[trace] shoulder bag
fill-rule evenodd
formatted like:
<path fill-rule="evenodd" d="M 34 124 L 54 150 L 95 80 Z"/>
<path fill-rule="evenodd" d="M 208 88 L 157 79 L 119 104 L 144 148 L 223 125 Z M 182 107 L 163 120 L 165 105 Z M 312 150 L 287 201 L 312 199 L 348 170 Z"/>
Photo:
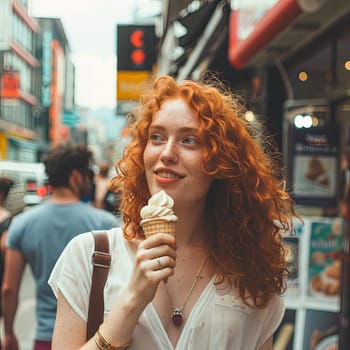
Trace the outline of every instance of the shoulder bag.
<path fill-rule="evenodd" d="M 109 243 L 107 233 L 104 231 L 92 231 L 95 243 L 95 248 L 92 257 L 93 271 L 89 302 L 88 318 L 87 325 L 87 340 L 94 336 L 99 327 L 103 323 L 104 307 L 104 298 L 103 294 L 104 288 L 107 278 L 111 260 L 111 257 L 109 253 Z"/>

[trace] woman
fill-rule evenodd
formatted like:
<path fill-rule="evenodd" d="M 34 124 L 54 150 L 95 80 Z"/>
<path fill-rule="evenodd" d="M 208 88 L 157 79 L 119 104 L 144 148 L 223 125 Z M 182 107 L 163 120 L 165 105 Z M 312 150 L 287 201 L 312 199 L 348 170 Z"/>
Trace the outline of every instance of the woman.
<path fill-rule="evenodd" d="M 118 174 L 111 182 L 116 191 L 122 185 L 121 209 L 124 227 L 108 232 L 112 261 L 105 290 L 105 319 L 97 335 L 85 344 L 86 324 L 91 274 L 90 256 L 93 250 L 92 235 L 82 235 L 72 242 L 61 257 L 49 281 L 58 296 L 58 309 L 52 349 L 103 349 L 101 338 L 115 346 L 109 349 L 271 349 L 273 334 L 283 317 L 284 307 L 280 294 L 284 291 L 285 266 L 284 251 L 281 242 L 281 232 L 290 229 L 289 224 L 295 215 L 291 199 L 284 190 L 273 163 L 258 143 L 243 115 L 244 111 L 237 99 L 208 85 L 187 81 L 177 85 L 172 77 L 161 77 L 155 81 L 149 93 L 143 97 L 137 111 L 138 117 L 133 129 L 133 138 L 122 158 L 117 164 Z M 163 189 L 174 201 L 174 212 L 178 218 L 175 237 L 161 232 L 145 240 L 140 221 L 140 211 L 150 197 Z M 178 308 L 183 321 L 178 324 L 171 319 Z"/>

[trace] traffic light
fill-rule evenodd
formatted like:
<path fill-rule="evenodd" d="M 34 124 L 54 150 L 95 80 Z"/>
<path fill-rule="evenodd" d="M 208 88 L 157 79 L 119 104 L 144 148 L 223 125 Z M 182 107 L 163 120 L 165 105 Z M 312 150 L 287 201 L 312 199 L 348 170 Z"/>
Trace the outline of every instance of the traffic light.
<path fill-rule="evenodd" d="M 127 25 L 119 24 L 117 27 L 117 67 L 118 71 L 151 71 L 155 60 L 156 44 L 157 42 L 155 34 L 155 29 L 154 25 Z"/>
<path fill-rule="evenodd" d="M 136 65 L 140 65 L 144 64 L 146 58 L 146 54 L 144 51 L 144 33 L 142 30 L 136 29 L 130 34 L 129 38 L 130 42 L 133 47 L 133 49 L 130 56 L 132 63 Z"/>

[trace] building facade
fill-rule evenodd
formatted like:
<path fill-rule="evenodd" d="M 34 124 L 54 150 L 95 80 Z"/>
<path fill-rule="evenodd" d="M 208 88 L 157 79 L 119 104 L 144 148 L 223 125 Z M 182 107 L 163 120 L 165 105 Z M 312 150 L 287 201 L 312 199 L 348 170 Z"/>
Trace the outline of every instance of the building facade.
<path fill-rule="evenodd" d="M 37 126 L 38 118 L 37 110 L 38 106 L 38 93 L 36 81 L 36 73 L 40 64 L 35 55 L 36 40 L 36 36 L 40 29 L 38 22 L 28 14 L 28 4 L 26 0 L 2 0 L 0 3 L 0 63 L 1 85 L 0 108 L 0 159 L 7 159 L 25 161 L 35 161 L 37 156 L 38 142 Z"/>
<path fill-rule="evenodd" d="M 29 12 L 29 0 L 1 0 L 0 5 L 0 70 L 1 84 L 0 107 L 0 159 L 30 162 L 40 161 L 49 148 L 63 141 L 69 140 L 74 142 L 79 116 L 75 111 L 75 67 L 71 59 L 69 43 L 60 19 L 56 18 L 33 18 Z"/>
<path fill-rule="evenodd" d="M 44 131 L 42 138 L 47 145 L 54 146 L 64 141 L 70 140 L 71 134 L 71 127 L 74 127 L 75 117 L 75 94 L 74 90 L 75 82 L 75 68 L 70 57 L 70 46 L 60 19 L 58 18 L 36 18 L 39 24 L 41 29 L 37 39 L 37 56 L 41 64 L 41 68 L 38 77 L 41 89 L 39 96 L 41 108 L 40 113 L 41 121 Z"/>

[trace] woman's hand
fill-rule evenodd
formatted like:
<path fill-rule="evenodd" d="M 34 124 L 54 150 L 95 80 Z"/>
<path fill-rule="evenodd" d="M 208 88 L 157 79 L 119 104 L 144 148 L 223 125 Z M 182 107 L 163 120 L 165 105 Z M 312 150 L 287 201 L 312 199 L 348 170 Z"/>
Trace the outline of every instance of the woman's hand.
<path fill-rule="evenodd" d="M 135 263 L 131 279 L 127 288 L 138 300 L 143 302 L 143 308 L 152 301 L 156 293 L 159 284 L 162 280 L 166 280 L 173 275 L 176 262 L 176 247 L 175 238 L 168 234 L 162 233 L 158 233 L 142 241 L 138 247 L 135 258 Z"/>
<path fill-rule="evenodd" d="M 141 314 L 149 303 L 153 300 L 160 282 L 167 279 L 174 274 L 176 255 L 176 249 L 175 238 L 168 234 L 162 233 L 158 233 L 144 240 L 139 243 L 136 252 L 133 270 L 128 284 L 120 293 L 108 316 L 102 326 L 102 332 L 105 338 L 112 343 L 127 344 L 130 340 Z"/>

